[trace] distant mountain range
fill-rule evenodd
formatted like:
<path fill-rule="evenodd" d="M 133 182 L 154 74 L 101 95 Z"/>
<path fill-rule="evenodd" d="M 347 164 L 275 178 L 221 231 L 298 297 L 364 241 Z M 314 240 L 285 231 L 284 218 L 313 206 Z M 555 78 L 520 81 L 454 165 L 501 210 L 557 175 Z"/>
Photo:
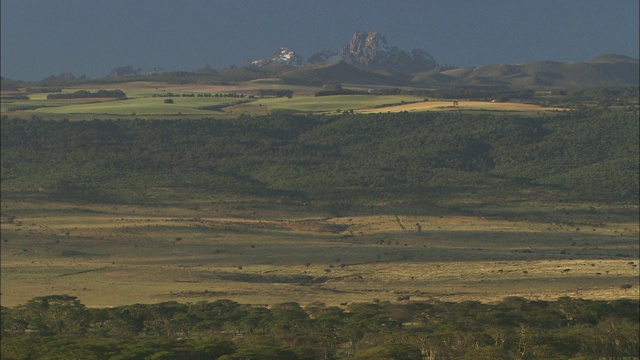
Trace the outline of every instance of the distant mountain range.
<path fill-rule="evenodd" d="M 251 61 L 248 66 L 267 67 L 284 65 L 300 67 L 309 64 L 318 64 L 328 62 L 341 61 L 365 70 L 392 70 L 407 73 L 421 71 L 428 71 L 436 69 L 438 65 L 431 55 L 424 50 L 414 49 L 410 54 L 394 46 L 388 44 L 385 37 L 373 30 L 365 32 L 355 32 L 349 44 L 345 45 L 338 51 L 324 50 L 312 56 L 306 61 L 292 49 L 282 48 L 269 57 L 262 59 Z"/>
<path fill-rule="evenodd" d="M 108 78 L 122 78 L 117 81 L 127 81 L 131 78 L 143 78 L 151 76 L 150 80 L 189 82 L 238 82 L 264 78 L 279 79 L 286 84 L 319 85 L 337 83 L 371 85 L 430 87 L 467 86 L 525 88 L 562 88 L 600 86 L 638 86 L 640 81 L 640 60 L 626 56 L 610 54 L 598 56 L 582 62 L 568 62 L 538 61 L 522 64 L 500 64 L 460 68 L 441 65 L 426 50 L 416 49 L 408 52 L 389 44 L 384 36 L 373 30 L 365 32 L 355 32 L 350 41 L 338 50 L 323 50 L 306 59 L 290 48 L 281 48 L 265 58 L 249 61 L 244 65 L 217 70 L 208 65 L 193 72 L 164 72 L 159 67 L 144 75 L 141 69 L 130 66 L 120 66 L 111 71 Z M 77 78 L 70 73 L 65 73 L 58 76 L 52 76 L 42 80 L 46 83 L 59 83 L 71 81 L 89 81 L 85 76 Z M 2 89 L 18 88 L 22 82 L 3 78 L 1 82 Z"/>
<path fill-rule="evenodd" d="M 370 84 L 429 86 L 494 86 L 517 87 L 565 87 L 588 86 L 628 86 L 639 85 L 640 73 L 640 63 L 638 59 L 613 54 L 601 55 L 583 62 L 568 62 L 538 61 L 517 65 L 501 64 L 462 68 L 439 65 L 429 53 L 420 49 L 414 49 L 409 53 L 388 44 L 384 36 L 373 30 L 365 32 L 356 32 L 349 43 L 338 51 L 324 50 L 312 56 L 306 61 L 296 51 L 283 47 L 269 57 L 249 62 L 247 66 L 265 70 L 281 67 L 291 67 L 291 70 L 278 69 L 279 76 L 288 81 L 343 82 Z"/>

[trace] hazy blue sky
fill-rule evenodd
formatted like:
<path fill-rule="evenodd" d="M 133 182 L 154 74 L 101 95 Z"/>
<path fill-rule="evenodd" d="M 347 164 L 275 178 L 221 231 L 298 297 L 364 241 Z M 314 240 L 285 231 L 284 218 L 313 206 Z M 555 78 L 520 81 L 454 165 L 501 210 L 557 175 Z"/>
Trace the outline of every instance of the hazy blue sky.
<path fill-rule="evenodd" d="M 390 44 L 409 51 L 416 47 L 428 51 L 438 63 L 459 66 L 473 66 L 496 63 L 522 63 L 536 60 L 581 61 L 603 53 L 615 53 L 639 58 L 639 0 L 206 0 L 1 0 L 1 72 L 4 77 L 23 80 L 39 80 L 50 75 L 71 72 L 77 76 L 84 74 L 92 78 L 106 76 L 113 67 L 129 65 L 147 71 L 155 66 L 170 70 L 193 71 L 208 64 L 217 69 L 270 55 L 280 47 L 289 47 L 307 58 L 322 49 L 338 49 L 348 42 L 355 31 L 376 30 L 385 36 Z"/>

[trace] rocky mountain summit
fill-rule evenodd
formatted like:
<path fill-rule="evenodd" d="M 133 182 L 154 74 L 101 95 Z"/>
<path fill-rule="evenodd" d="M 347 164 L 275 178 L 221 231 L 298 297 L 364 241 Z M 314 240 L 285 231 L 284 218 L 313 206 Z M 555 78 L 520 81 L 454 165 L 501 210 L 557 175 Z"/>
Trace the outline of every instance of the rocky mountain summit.
<path fill-rule="evenodd" d="M 437 69 L 438 65 L 431 55 L 423 50 L 415 49 L 409 53 L 388 44 L 386 38 L 374 30 L 370 30 L 366 32 L 355 32 L 350 42 L 338 51 L 324 50 L 308 58 L 308 64 L 316 64 L 333 61 L 343 61 L 349 64 L 365 70 L 390 70 L 408 73 Z M 267 67 L 280 65 L 299 66 L 304 66 L 305 62 L 303 58 L 292 50 L 287 48 L 281 48 L 271 56 L 260 60 L 251 61 L 248 65 L 256 67 Z"/>
<path fill-rule="evenodd" d="M 436 68 L 438 65 L 432 56 L 423 50 L 415 49 L 410 54 L 394 46 L 390 46 L 383 35 L 373 30 L 365 32 L 355 32 L 350 43 L 341 49 L 340 54 L 348 63 L 364 69 L 383 69 L 394 70 L 407 73 L 419 71 L 427 71 Z"/>

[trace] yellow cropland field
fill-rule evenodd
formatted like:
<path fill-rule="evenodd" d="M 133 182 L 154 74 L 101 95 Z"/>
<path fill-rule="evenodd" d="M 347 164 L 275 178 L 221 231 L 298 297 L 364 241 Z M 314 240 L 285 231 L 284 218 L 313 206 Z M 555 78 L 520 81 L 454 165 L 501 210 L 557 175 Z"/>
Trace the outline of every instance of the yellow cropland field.
<path fill-rule="evenodd" d="M 358 110 L 358 113 L 369 113 L 400 112 L 404 111 L 411 112 L 434 111 L 451 111 L 474 110 L 497 111 L 522 112 L 555 111 L 566 111 L 566 109 L 545 107 L 547 108 L 536 105 L 521 103 L 500 102 L 480 101 L 459 101 L 445 100 L 437 100 L 435 101 L 424 101 L 390 106 L 371 109 L 366 109 Z"/>

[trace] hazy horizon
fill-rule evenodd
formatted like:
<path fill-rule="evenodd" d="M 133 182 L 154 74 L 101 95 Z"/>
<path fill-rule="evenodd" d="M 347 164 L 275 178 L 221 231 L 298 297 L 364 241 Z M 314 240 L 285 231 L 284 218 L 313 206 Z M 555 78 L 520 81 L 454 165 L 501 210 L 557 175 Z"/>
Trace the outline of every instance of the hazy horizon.
<path fill-rule="evenodd" d="M 1 0 L 1 73 L 4 78 L 34 81 L 68 72 L 93 78 L 106 76 L 114 67 L 130 65 L 148 72 L 152 67 L 160 67 L 167 71 L 194 71 L 207 65 L 220 69 L 268 56 L 281 47 L 291 48 L 306 59 L 322 49 L 337 50 L 347 44 L 355 31 L 375 30 L 385 36 L 389 44 L 407 51 L 418 48 L 428 51 L 438 63 L 463 67 L 503 63 L 516 64 L 540 60 L 563 61 L 583 61 L 607 52 L 639 58 L 639 2 L 635 0 L 538 0 L 434 1 L 404 0 L 391 2 L 382 0 L 311 0 L 303 1 L 283 0 L 271 1 L 249 0 L 188 1 L 68 0 L 57 2 L 38 0 Z"/>

